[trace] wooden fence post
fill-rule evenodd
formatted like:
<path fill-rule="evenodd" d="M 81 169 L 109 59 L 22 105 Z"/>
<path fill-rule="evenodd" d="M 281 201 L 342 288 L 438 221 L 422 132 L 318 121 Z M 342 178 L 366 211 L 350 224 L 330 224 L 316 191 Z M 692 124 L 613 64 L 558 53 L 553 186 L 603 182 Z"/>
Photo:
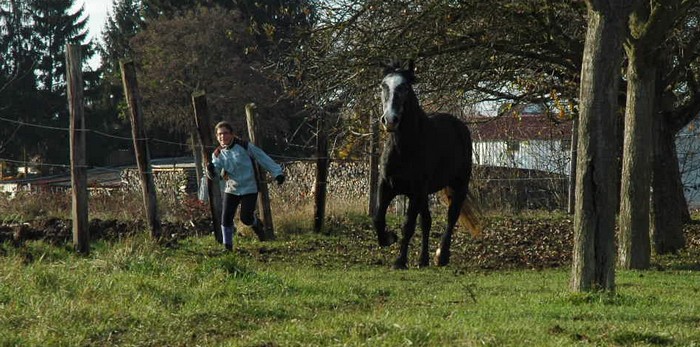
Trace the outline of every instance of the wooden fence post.
<path fill-rule="evenodd" d="M 370 135 L 371 133 L 370 142 L 369 179 L 369 191 L 368 212 L 370 216 L 374 216 L 376 209 L 377 201 L 377 190 L 379 175 L 379 144 L 380 138 L 379 133 L 378 120 L 374 118 L 374 112 L 370 112 Z"/>
<path fill-rule="evenodd" d="M 258 175 L 257 180 L 259 182 L 258 201 L 258 208 L 261 215 L 264 226 L 264 240 L 274 240 L 275 238 L 273 222 L 268 188 L 265 177 L 266 177 L 265 171 L 260 168 L 259 164 L 255 163 L 259 166 L 256 171 Z M 257 127 L 255 121 L 256 116 L 255 113 L 256 105 L 253 103 L 248 103 L 245 107 L 248 131 L 250 142 L 259 147 L 262 148 L 262 138 L 258 133 Z"/>
<path fill-rule="evenodd" d="M 199 146 L 201 153 L 202 167 L 205 169 L 211 160 L 211 156 L 208 151 L 216 147 L 212 134 L 213 129 L 209 117 L 205 91 L 197 91 L 192 93 L 192 100 L 194 111 L 195 123 L 197 130 Z M 211 180 L 207 178 L 207 188 L 214 235 L 219 244 L 223 242 L 221 231 L 221 222 L 222 200 L 219 179 Z"/>
<path fill-rule="evenodd" d="M 578 130 L 578 117 L 575 117 L 572 123 L 572 133 L 570 149 L 570 160 L 568 188 L 568 206 L 567 210 L 568 214 L 573 215 L 575 211 L 575 197 L 576 175 L 577 152 Z"/>
<path fill-rule="evenodd" d="M 198 140 L 198 135 L 194 132 L 190 134 L 190 140 L 192 144 L 192 150 L 194 162 L 195 169 L 195 173 L 197 185 L 197 191 L 199 192 L 203 176 L 202 165 L 202 155 L 204 151 L 202 150 L 201 141 Z"/>
<path fill-rule="evenodd" d="M 328 169 L 329 164 L 328 151 L 328 142 L 323 119 L 327 112 L 321 115 L 318 115 L 317 120 L 316 164 L 315 195 L 314 226 L 314 231 L 318 233 L 322 231 L 325 217 L 325 212 L 327 185 Z"/>
<path fill-rule="evenodd" d="M 65 49 L 67 94 L 70 116 L 70 156 L 72 199 L 72 221 L 73 243 L 74 249 L 79 252 L 85 254 L 89 253 L 88 197 L 87 186 L 86 147 L 85 121 L 84 116 L 83 83 L 81 59 L 81 46 L 68 44 Z"/>
<path fill-rule="evenodd" d="M 134 149 L 142 187 L 143 199 L 146 211 L 147 220 L 152 237 L 156 238 L 160 237 L 160 229 L 161 227 L 157 211 L 157 203 L 152 170 L 150 164 L 150 159 L 147 140 L 145 133 L 142 128 L 142 112 L 141 101 L 135 69 L 133 61 L 120 61 L 120 67 L 122 74 L 122 81 L 124 89 L 124 94 L 128 105 L 130 116 Z"/>

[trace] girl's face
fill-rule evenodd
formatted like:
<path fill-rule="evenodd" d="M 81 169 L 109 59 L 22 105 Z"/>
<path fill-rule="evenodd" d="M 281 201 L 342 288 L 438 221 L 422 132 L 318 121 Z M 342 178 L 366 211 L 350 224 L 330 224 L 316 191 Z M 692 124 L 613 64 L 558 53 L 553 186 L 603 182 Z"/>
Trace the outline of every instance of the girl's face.
<path fill-rule="evenodd" d="M 216 136 L 220 146 L 225 147 L 226 147 L 231 143 L 233 136 L 233 134 L 225 127 L 221 127 L 217 129 L 217 131 Z"/>

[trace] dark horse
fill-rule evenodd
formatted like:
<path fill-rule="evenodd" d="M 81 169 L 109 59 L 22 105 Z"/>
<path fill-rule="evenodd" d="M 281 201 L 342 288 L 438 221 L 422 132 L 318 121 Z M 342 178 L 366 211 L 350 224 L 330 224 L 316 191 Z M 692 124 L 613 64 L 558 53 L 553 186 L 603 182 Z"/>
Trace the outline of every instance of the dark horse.
<path fill-rule="evenodd" d="M 441 113 L 427 115 L 421 108 L 412 86 L 415 79 L 413 62 L 409 62 L 407 67 L 397 63 L 385 66 L 381 89 L 383 112 L 381 123 L 389 135 L 382 154 L 377 200 L 378 205 L 373 220 L 380 246 L 389 246 L 397 240 L 396 233 L 386 230 L 386 212 L 391 201 L 398 195 L 406 195 L 409 200 L 400 247 L 400 254 L 393 267 L 400 269 L 407 269 L 407 254 L 410 241 L 415 231 L 417 215 L 421 215 L 422 245 L 419 263 L 420 267 L 429 265 L 429 235 L 432 221 L 429 208 L 429 194 L 441 191 L 447 196 L 449 208 L 446 228 L 435 256 L 437 265 L 443 266 L 449 263 L 452 232 L 461 213 L 460 221 L 476 236 L 481 232 L 474 210 L 467 204 L 472 165 L 472 145 L 470 132 L 464 123 L 452 115 Z"/>

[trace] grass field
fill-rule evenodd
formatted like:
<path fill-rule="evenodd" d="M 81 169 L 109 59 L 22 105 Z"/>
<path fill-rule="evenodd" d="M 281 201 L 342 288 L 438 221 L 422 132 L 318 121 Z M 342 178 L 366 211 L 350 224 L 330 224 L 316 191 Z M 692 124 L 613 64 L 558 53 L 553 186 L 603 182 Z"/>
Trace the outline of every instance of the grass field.
<path fill-rule="evenodd" d="M 397 248 L 378 249 L 368 225 L 348 219 L 335 223 L 330 237 L 301 231 L 280 233 L 277 241 L 260 243 L 248 236 L 238 237 L 235 251 L 227 254 L 210 236 L 190 237 L 163 244 L 139 235 L 111 241 L 96 241 L 89 256 L 74 255 L 69 245 L 54 245 L 41 241 L 30 241 L 19 247 L 4 243 L 0 248 L 0 346 L 389 346 L 700 346 L 700 275 L 697 251 L 655 260 L 654 271 L 617 271 L 617 293 L 572 294 L 568 289 L 569 267 L 487 269 L 471 266 L 457 254 L 451 266 L 398 271 L 390 269 Z M 418 236 L 414 240 L 412 263 L 416 258 Z"/>

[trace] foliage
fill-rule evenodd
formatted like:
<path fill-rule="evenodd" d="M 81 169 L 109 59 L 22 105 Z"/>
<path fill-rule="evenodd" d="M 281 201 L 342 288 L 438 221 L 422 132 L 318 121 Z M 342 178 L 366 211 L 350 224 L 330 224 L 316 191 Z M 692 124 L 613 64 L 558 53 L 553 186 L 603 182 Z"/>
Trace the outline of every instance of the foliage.
<path fill-rule="evenodd" d="M 249 51 L 253 43 L 246 31 L 247 24 L 240 12 L 226 11 L 219 8 L 209 9 L 203 8 L 172 19 L 157 20 L 144 31 L 138 34 L 132 42 L 141 73 L 141 85 L 148 123 L 177 132 L 193 128 L 191 93 L 198 90 L 206 90 L 210 114 L 214 120 L 227 119 L 232 121 L 236 129 L 245 129 L 244 104 L 258 99 L 262 104 L 270 102 L 273 92 L 263 82 L 264 78 L 254 71 L 255 53 Z"/>

